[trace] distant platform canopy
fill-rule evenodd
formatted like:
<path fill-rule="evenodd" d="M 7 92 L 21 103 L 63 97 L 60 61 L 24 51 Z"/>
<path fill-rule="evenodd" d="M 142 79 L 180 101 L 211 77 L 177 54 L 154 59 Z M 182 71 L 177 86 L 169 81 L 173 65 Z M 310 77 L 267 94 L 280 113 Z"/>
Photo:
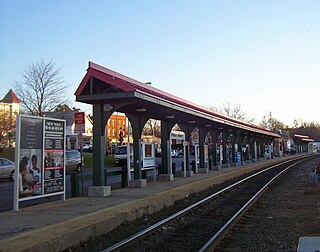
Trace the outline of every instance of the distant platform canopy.
<path fill-rule="evenodd" d="M 299 141 L 302 142 L 314 142 L 314 139 L 313 139 L 306 135 L 303 135 L 295 134 L 293 138 L 293 140 Z"/>
<path fill-rule="evenodd" d="M 221 130 L 236 131 L 238 130 L 246 134 L 250 134 L 271 139 L 280 137 L 279 135 L 270 131 L 267 129 L 232 118 L 214 111 L 158 89 L 148 84 L 140 82 L 94 63 L 89 62 L 89 66 L 84 77 L 75 93 L 77 101 L 90 104 L 102 104 L 105 111 L 116 111 L 128 114 L 138 114 L 146 118 L 149 118 L 166 121 L 170 120 L 181 125 L 197 127 L 216 128 Z"/>

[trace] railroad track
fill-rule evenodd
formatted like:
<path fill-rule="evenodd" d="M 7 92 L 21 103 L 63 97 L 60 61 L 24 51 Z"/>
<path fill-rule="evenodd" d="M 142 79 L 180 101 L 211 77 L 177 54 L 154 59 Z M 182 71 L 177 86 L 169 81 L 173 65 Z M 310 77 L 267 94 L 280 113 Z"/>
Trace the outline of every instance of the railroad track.
<path fill-rule="evenodd" d="M 201 251 L 211 250 L 217 242 L 237 219 L 261 194 L 268 186 L 273 181 L 289 168 L 306 159 L 306 157 L 300 157 L 270 167 L 250 175 L 226 187 L 172 215 L 153 225 L 103 250 L 104 251 Z"/>

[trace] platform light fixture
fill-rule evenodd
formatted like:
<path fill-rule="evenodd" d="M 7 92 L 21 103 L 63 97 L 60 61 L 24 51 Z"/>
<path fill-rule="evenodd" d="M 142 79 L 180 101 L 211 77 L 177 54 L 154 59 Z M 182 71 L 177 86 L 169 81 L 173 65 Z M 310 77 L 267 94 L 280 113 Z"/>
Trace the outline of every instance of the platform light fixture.
<path fill-rule="evenodd" d="M 195 124 L 195 120 L 191 120 L 187 122 L 190 124 Z"/>
<path fill-rule="evenodd" d="M 175 118 L 174 115 L 168 115 L 164 117 L 167 119 L 174 119 Z"/>
<path fill-rule="evenodd" d="M 103 107 L 104 111 L 109 112 L 112 110 L 113 110 L 113 106 L 107 103 L 106 104 L 105 103 Z"/>
<path fill-rule="evenodd" d="M 146 108 L 138 108 L 137 107 L 136 112 L 146 112 Z"/>

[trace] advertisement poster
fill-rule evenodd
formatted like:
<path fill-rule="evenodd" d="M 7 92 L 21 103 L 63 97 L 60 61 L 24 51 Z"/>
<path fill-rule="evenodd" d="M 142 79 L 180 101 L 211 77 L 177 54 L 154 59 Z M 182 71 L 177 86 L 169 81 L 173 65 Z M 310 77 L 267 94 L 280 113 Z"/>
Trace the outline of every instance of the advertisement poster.
<path fill-rule="evenodd" d="M 65 171 L 64 167 L 65 131 L 65 120 L 47 118 L 23 115 L 18 115 L 17 119 L 16 142 L 16 153 L 15 153 L 18 172 L 15 173 L 15 181 L 14 210 L 18 210 L 19 202 L 31 199 L 66 193 L 65 192 Z"/>
<path fill-rule="evenodd" d="M 142 147 L 143 163 L 143 168 L 150 167 L 154 167 L 155 165 L 155 152 L 154 145 L 149 143 L 142 143 Z"/>
<path fill-rule="evenodd" d="M 31 118 L 21 117 L 21 125 L 24 130 L 21 133 L 20 149 L 19 162 L 19 174 L 18 178 L 19 184 L 19 198 L 22 198 L 30 196 L 41 195 L 42 193 L 42 175 L 43 173 L 41 168 L 42 166 L 42 148 L 43 124 L 42 119 L 35 118 Z"/>
<path fill-rule="evenodd" d="M 44 194 L 49 194 L 57 192 L 64 192 L 64 122 L 45 119 L 45 123 L 44 132 L 44 141 L 45 145 L 44 156 Z"/>

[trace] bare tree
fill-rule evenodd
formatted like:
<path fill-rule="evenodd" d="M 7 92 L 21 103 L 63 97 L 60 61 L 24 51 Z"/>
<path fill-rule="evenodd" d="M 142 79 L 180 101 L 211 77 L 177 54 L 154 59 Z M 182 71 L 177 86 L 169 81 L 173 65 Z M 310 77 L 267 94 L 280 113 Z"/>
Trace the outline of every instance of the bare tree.
<path fill-rule="evenodd" d="M 275 118 L 271 118 L 271 117 L 267 119 L 266 117 L 263 117 L 262 121 L 260 122 L 260 126 L 266 128 L 268 128 L 272 130 L 282 130 L 288 128 L 284 123 L 279 120 Z"/>
<path fill-rule="evenodd" d="M 149 119 L 146 123 L 144 127 L 142 132 L 144 136 L 145 135 L 158 136 L 160 131 L 161 131 L 161 126 L 160 121 L 153 119 Z"/>
<path fill-rule="evenodd" d="M 60 112 L 73 111 L 80 111 L 80 108 L 72 107 L 72 108 L 67 104 L 63 103 L 65 104 L 58 104 L 54 109 L 55 112 L 59 112 L 60 110 Z"/>
<path fill-rule="evenodd" d="M 46 61 L 42 59 L 39 61 L 31 64 L 23 71 L 21 80 L 16 82 L 15 87 L 16 93 L 20 100 L 22 106 L 26 109 L 29 114 L 38 116 L 42 116 L 45 112 L 49 112 L 54 110 L 59 104 L 65 103 L 65 92 L 66 86 L 63 79 L 60 75 L 62 67 L 56 67 L 55 62 L 54 64 L 53 60 Z"/>
<path fill-rule="evenodd" d="M 239 104 L 230 104 L 229 102 L 226 104 L 223 103 L 223 104 L 221 108 L 218 108 L 213 106 L 209 107 L 210 110 L 219 112 L 228 116 L 236 119 L 242 121 L 249 123 L 253 123 L 255 119 L 251 119 L 247 117 L 246 113 L 243 110 L 242 112 L 241 105 Z"/>

